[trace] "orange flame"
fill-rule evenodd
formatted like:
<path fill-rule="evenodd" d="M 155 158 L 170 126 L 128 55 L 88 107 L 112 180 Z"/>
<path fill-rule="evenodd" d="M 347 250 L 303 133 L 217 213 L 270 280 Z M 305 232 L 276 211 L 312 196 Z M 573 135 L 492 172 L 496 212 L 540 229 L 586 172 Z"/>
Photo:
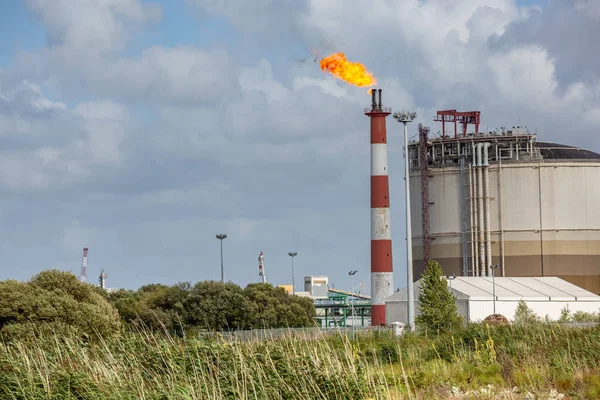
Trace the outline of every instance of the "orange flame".
<path fill-rule="evenodd" d="M 357 62 L 348 61 L 343 53 L 334 53 L 320 60 L 320 66 L 323 71 L 331 73 L 340 79 L 346 82 L 359 87 L 365 87 L 375 85 L 376 81 L 372 74 L 366 70 L 365 66 Z"/>

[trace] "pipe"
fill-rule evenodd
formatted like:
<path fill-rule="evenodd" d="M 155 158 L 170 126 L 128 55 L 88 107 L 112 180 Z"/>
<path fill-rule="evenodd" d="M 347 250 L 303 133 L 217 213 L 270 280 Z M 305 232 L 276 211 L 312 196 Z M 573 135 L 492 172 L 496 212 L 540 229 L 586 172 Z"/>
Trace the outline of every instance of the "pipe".
<path fill-rule="evenodd" d="M 473 187 L 473 180 L 472 165 L 469 165 L 469 202 L 470 224 L 470 231 L 471 253 L 471 268 L 473 276 L 475 276 L 475 255 L 474 250 L 475 252 L 474 239 L 474 210 Z"/>
<path fill-rule="evenodd" d="M 376 110 L 377 106 L 376 95 L 377 89 L 373 89 L 371 90 L 372 100 L 372 110 Z"/>
<path fill-rule="evenodd" d="M 503 197 L 502 199 L 503 192 L 502 169 L 502 165 L 500 157 L 499 164 L 498 190 L 499 196 L 499 217 L 500 239 L 500 252 L 501 262 L 502 276 L 505 277 L 505 269 L 504 248 L 504 239 L 503 216 Z"/>
<path fill-rule="evenodd" d="M 540 245 L 540 252 L 541 272 L 541 276 L 544 277 L 544 254 L 543 231 L 543 215 L 542 192 L 541 171 L 542 165 L 540 160 L 538 163 L 538 188 L 539 210 L 539 223 Z"/>
<path fill-rule="evenodd" d="M 489 184 L 489 157 L 488 150 L 491 145 L 489 142 L 485 142 L 483 148 L 483 159 L 484 181 L 484 193 L 485 211 L 486 209 L 485 218 L 485 229 L 486 257 L 486 274 L 489 275 L 490 271 L 489 269 L 492 264 L 491 236 L 490 215 L 491 214 L 490 207 Z"/>
<path fill-rule="evenodd" d="M 473 190 L 472 202 L 473 206 L 474 226 L 474 238 L 473 243 L 475 259 L 474 260 L 474 276 L 480 276 L 479 253 L 479 242 L 478 238 L 479 232 L 478 216 L 477 201 L 477 175 L 478 171 L 477 167 L 478 163 L 476 157 L 476 145 L 477 144 L 473 143 L 473 160 L 472 164 L 475 169 L 475 176 L 473 180 L 472 190 Z"/>
<path fill-rule="evenodd" d="M 378 89 L 379 95 L 379 100 L 378 107 L 380 111 L 382 107 L 382 89 Z"/>
<path fill-rule="evenodd" d="M 484 221 L 484 217 L 483 186 L 483 176 L 482 157 L 482 153 L 483 143 L 479 143 L 477 146 L 477 176 L 478 196 L 479 238 L 479 255 L 480 271 L 482 272 L 487 270 L 485 263 L 486 262 L 485 255 L 484 228 L 485 230 Z"/>

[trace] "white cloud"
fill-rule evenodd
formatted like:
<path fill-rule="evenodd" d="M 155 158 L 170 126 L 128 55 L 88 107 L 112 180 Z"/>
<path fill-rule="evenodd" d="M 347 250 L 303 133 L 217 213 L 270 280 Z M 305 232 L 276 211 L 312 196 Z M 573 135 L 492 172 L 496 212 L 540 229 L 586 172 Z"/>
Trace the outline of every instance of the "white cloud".
<path fill-rule="evenodd" d="M 531 105 L 538 108 L 541 103 L 554 109 L 554 95 L 557 88 L 555 77 L 555 69 L 553 61 L 549 59 L 547 52 L 541 48 L 532 46 L 525 48 L 517 48 L 505 53 L 496 54 L 488 58 L 487 63 L 492 72 L 498 93 L 507 100 L 516 104 L 525 105 Z"/>
<path fill-rule="evenodd" d="M 161 15 L 161 10 L 157 3 L 143 3 L 138 0 L 54 0 L 50 2 L 43 0 L 27 0 L 27 5 L 41 20 L 47 29 L 50 40 L 51 48 L 70 51 L 74 49 L 84 54 L 78 54 L 79 58 L 85 54 L 104 53 L 124 49 L 134 29 L 140 24 L 159 19 Z"/>
<path fill-rule="evenodd" d="M 281 101 L 286 99 L 290 92 L 281 83 L 277 82 L 274 78 L 271 64 L 267 60 L 263 59 L 258 62 L 256 67 L 243 69 L 239 76 L 239 81 L 242 89 L 250 91 L 253 90 L 263 92 L 271 102 Z"/>
<path fill-rule="evenodd" d="M 312 58 L 300 64 L 293 59 L 315 45 L 322 54 L 340 50 L 375 73 L 387 106 L 416 110 L 420 116 L 410 128 L 413 136 L 420 121 L 439 131 L 431 120 L 437 108 L 482 109 L 483 126 L 511 126 L 523 117 L 531 129 L 539 128 L 540 140 L 559 140 L 575 144 L 599 139 L 584 134 L 600 123 L 600 58 L 588 52 L 596 29 L 586 14 L 594 15 L 593 3 L 571 5 L 555 2 L 544 8 L 519 9 L 513 0 L 375 0 L 366 7 L 363 1 L 316 0 L 239 2 L 235 1 L 190 0 L 208 14 L 226 17 L 236 29 L 219 35 L 209 49 L 193 44 L 196 38 L 170 37 L 138 50 L 146 24 L 161 17 L 157 8 L 139 0 L 66 1 L 49 2 L 31 0 L 27 3 L 48 31 L 49 45 L 43 50 L 21 54 L 9 76 L 18 84 L 6 84 L 0 74 L 0 136 L 4 145 L 0 160 L 0 187 L 19 200 L 0 202 L 2 211 L 32 221 L 30 231 L 39 232 L 39 242 L 46 236 L 63 237 L 63 253 L 93 238 L 105 247 L 106 264 L 121 282 L 145 283 L 154 278 L 179 280 L 217 278 L 206 265 L 219 265 L 215 234 L 223 229 L 229 234 L 226 275 L 240 283 L 256 280 L 256 270 L 239 267 L 254 263 L 260 249 L 267 251 L 269 279 L 275 282 L 287 279 L 287 248 L 299 251 L 299 273 L 339 274 L 340 265 L 360 269 L 368 280 L 368 161 L 368 119 L 362 113 L 371 100 L 365 89 L 350 86 L 321 71 Z M 402 226 L 403 211 L 401 202 L 402 156 L 401 126 L 390 118 L 388 124 L 394 226 Z M 578 123 L 565 134 L 564 110 Z M 402 240 L 395 240 L 395 258 L 402 261 Z"/>
<path fill-rule="evenodd" d="M 232 92 L 236 90 L 234 68 L 232 61 L 228 54 L 221 50 L 207 51 L 189 46 L 180 46 L 173 48 L 168 48 L 157 46 L 144 50 L 140 58 L 123 58 L 115 62 L 106 65 L 106 71 L 96 77 L 94 83 L 99 91 L 107 95 L 120 96 L 134 100 L 153 101 L 162 103 L 177 102 L 189 102 L 212 103 L 216 100 L 221 102 L 224 97 L 231 97 Z"/>
<path fill-rule="evenodd" d="M 77 94 L 91 90 L 98 95 L 124 99 L 130 101 L 168 103 L 210 103 L 221 95 L 231 96 L 239 89 L 235 83 L 235 67 L 226 51 L 220 50 L 205 50 L 189 45 L 182 45 L 174 47 L 154 46 L 144 49 L 139 56 L 124 56 L 128 45 L 146 23 L 159 20 L 163 12 L 158 5 L 137 0 L 93 0 L 48 2 L 40 0 L 28 0 L 29 8 L 44 22 L 51 45 L 41 53 L 22 53 L 19 58 L 19 67 L 40 79 L 53 79 L 61 82 L 64 87 Z"/>

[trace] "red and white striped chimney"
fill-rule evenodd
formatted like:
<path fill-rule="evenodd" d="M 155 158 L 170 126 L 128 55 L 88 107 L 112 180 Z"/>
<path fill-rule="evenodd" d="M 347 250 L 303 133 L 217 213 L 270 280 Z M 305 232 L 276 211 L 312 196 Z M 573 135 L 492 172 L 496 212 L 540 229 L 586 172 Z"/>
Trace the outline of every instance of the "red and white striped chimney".
<path fill-rule="evenodd" d="M 365 109 L 365 113 L 370 119 L 370 134 L 371 180 L 370 184 L 371 196 L 371 326 L 386 325 L 385 299 L 393 294 L 393 274 L 389 187 L 387 146 L 386 117 L 391 114 L 391 108 L 383 107 L 381 97 L 382 89 L 372 89 L 372 104 L 370 108 Z M 376 103 L 377 92 L 380 96 Z"/>

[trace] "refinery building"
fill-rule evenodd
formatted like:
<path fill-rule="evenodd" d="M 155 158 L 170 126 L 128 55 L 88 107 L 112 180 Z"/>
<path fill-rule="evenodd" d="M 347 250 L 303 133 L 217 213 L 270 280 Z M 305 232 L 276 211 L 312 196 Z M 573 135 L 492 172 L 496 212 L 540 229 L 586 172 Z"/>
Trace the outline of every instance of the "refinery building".
<path fill-rule="evenodd" d="M 442 132 L 434 138 L 427 127 L 419 126 L 419 138 L 408 145 L 410 175 L 412 248 L 415 281 L 419 279 L 428 259 L 434 259 L 440 263 L 447 275 L 466 276 L 480 276 L 533 277 L 556 276 L 595 293 L 600 293 L 600 154 L 586 149 L 537 140 L 537 134 L 520 127 L 501 128 L 492 132 L 479 132 L 480 113 L 476 111 L 464 112 L 446 110 L 438 111 L 434 120 L 442 123 Z"/>

